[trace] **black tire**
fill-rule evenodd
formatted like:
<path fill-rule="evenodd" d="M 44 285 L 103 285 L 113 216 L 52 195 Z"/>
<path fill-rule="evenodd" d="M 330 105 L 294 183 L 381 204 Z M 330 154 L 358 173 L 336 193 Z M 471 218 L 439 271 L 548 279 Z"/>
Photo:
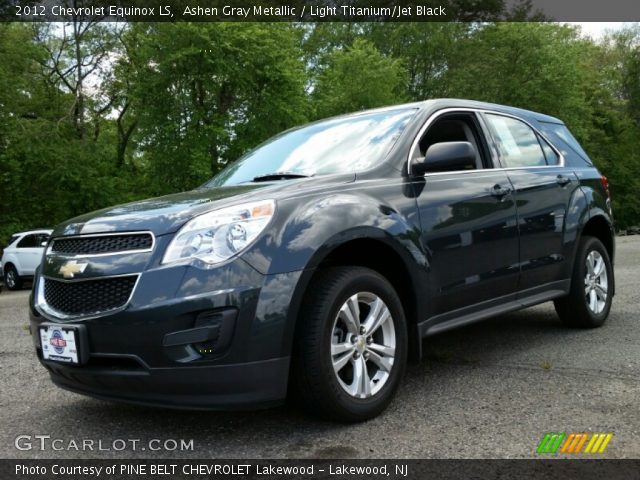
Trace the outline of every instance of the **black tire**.
<path fill-rule="evenodd" d="M 10 264 L 5 267 L 4 272 L 4 283 L 8 289 L 13 291 L 22 289 L 23 283 L 19 276 L 17 271 L 13 265 Z"/>
<path fill-rule="evenodd" d="M 379 415 L 388 405 L 398 387 L 405 370 L 407 358 L 407 333 L 406 322 L 401 302 L 395 290 L 387 280 L 375 271 L 360 267 L 334 267 L 319 271 L 309 286 L 297 327 L 292 360 L 292 378 L 297 396 L 305 408 L 314 414 L 335 420 L 347 422 L 363 421 Z M 374 385 L 379 390 L 367 398 L 357 398 L 349 394 L 341 384 L 334 370 L 331 344 L 335 336 L 334 326 L 340 309 L 352 295 L 369 292 L 383 301 L 390 313 L 395 337 L 395 355 L 387 376 L 381 387 Z M 370 352 L 362 352 L 362 359 L 364 366 L 371 361 Z M 365 378 L 375 382 L 375 373 L 379 367 L 373 365 L 373 379 L 368 372 Z M 351 334 L 351 341 L 359 348 L 368 348 L 359 341 L 355 342 Z M 367 310 L 361 310 L 361 315 L 366 316 Z M 354 360 L 348 368 L 355 368 Z M 353 385 L 357 382 L 353 371 Z"/>
<path fill-rule="evenodd" d="M 556 311 L 564 325 L 575 328 L 596 328 L 602 326 L 607 318 L 611 308 L 615 285 L 612 264 L 607 250 L 598 238 L 590 236 L 584 236 L 579 243 L 572 276 L 570 294 L 554 301 Z M 586 265 L 587 257 L 592 252 L 597 252 L 603 260 L 604 266 L 606 272 L 607 288 L 606 300 L 601 311 L 597 313 L 590 309 L 586 291 L 586 278 L 589 270 Z"/>

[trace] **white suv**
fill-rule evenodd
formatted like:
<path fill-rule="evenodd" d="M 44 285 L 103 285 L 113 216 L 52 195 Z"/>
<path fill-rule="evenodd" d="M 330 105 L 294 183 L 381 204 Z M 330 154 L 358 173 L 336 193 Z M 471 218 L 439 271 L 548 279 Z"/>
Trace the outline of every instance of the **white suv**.
<path fill-rule="evenodd" d="M 4 250 L 0 264 L 0 269 L 3 273 L 5 286 L 10 290 L 17 290 L 21 288 L 24 280 L 28 280 L 32 278 L 41 261 L 45 247 L 49 239 L 52 230 L 43 229 L 41 230 L 35 230 L 14 234 L 9 241 L 8 245 Z"/>

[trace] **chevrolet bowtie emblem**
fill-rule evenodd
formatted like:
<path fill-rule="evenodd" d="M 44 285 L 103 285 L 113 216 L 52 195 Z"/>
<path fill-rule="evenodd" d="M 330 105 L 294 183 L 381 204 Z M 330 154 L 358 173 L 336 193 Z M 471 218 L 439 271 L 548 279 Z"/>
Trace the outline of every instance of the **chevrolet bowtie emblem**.
<path fill-rule="evenodd" d="M 60 267 L 59 272 L 63 277 L 68 279 L 73 278 L 75 274 L 84 272 L 89 263 L 79 263 L 74 260 L 72 261 L 67 261 L 64 265 Z"/>

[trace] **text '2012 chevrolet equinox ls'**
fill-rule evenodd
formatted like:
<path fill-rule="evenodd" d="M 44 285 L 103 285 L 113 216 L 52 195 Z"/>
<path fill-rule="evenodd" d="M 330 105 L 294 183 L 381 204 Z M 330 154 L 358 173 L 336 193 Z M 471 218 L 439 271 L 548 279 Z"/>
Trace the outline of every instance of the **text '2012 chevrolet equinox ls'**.
<path fill-rule="evenodd" d="M 38 356 L 57 386 L 100 398 L 183 408 L 233 408 L 263 406 L 283 402 L 290 386 L 307 407 L 325 416 L 348 421 L 366 420 L 380 413 L 389 403 L 400 382 L 408 358 L 420 358 L 422 337 L 510 311 L 552 300 L 563 323 L 573 327 L 598 327 L 607 319 L 614 293 L 614 230 L 607 182 L 560 119 L 520 109 L 462 100 L 434 100 L 334 117 L 285 132 L 258 146 L 197 190 L 108 208 L 69 220 L 55 228 L 34 282 L 31 306 L 31 330 Z"/>

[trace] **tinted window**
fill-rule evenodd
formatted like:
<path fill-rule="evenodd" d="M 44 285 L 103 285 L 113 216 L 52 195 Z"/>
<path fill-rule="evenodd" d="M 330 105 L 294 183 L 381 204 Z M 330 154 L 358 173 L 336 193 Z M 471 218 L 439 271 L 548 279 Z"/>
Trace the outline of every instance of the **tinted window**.
<path fill-rule="evenodd" d="M 212 187 L 250 182 L 256 177 L 278 172 L 284 172 L 309 176 L 362 171 L 380 163 L 388 153 L 416 110 L 404 108 L 331 119 L 308 125 L 282 134 L 272 138 L 227 167 L 204 186 Z"/>
<path fill-rule="evenodd" d="M 527 125 L 521 121 L 508 117 L 497 115 L 487 114 L 488 122 L 492 129 L 497 143 L 504 166 L 508 168 L 538 166 L 545 166 L 546 162 L 545 155 L 539 142 L 537 134 Z"/>
<path fill-rule="evenodd" d="M 545 122 L 540 123 L 543 133 L 550 137 L 554 136 L 559 139 L 568 147 L 585 160 L 589 161 L 589 157 L 565 125 Z M 554 142 L 555 146 L 559 145 L 553 138 L 549 138 Z"/>
<path fill-rule="evenodd" d="M 37 235 L 33 234 L 34 235 L 27 235 L 21 239 L 19 243 L 17 244 L 17 248 L 35 248 L 33 247 L 39 246 L 37 242 Z"/>

